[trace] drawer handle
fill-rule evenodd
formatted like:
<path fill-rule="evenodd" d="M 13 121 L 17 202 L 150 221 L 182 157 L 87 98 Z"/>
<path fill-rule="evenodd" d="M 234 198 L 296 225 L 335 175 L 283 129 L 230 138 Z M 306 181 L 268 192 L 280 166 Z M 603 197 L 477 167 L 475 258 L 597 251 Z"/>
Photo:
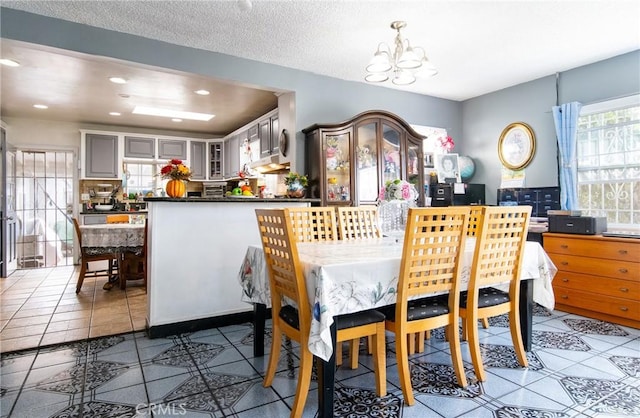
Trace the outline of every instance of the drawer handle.
<path fill-rule="evenodd" d="M 570 263 L 567 261 L 563 261 L 562 260 L 561 265 L 566 266 Z"/>
<path fill-rule="evenodd" d="M 627 250 L 622 249 L 618 251 L 620 253 L 618 254 L 625 255 L 628 253 Z"/>
<path fill-rule="evenodd" d="M 623 306 L 619 308 L 621 309 L 619 310 L 625 311 L 623 312 L 627 312 L 628 311 L 628 307 Z"/>
<path fill-rule="evenodd" d="M 629 291 L 629 289 L 627 288 L 621 288 L 619 289 L 620 291 L 625 293 Z"/>
<path fill-rule="evenodd" d="M 561 298 L 564 299 L 568 299 L 568 295 L 561 295 Z"/>
<path fill-rule="evenodd" d="M 567 249 L 570 247 L 568 246 L 569 245 L 563 244 L 559 246 L 563 249 Z"/>
<path fill-rule="evenodd" d="M 619 271 L 619 272 L 624 273 L 628 273 L 628 269 L 624 268 L 620 268 Z"/>
<path fill-rule="evenodd" d="M 562 278 L 562 282 L 566 283 L 570 281 L 569 280 L 568 278 Z"/>

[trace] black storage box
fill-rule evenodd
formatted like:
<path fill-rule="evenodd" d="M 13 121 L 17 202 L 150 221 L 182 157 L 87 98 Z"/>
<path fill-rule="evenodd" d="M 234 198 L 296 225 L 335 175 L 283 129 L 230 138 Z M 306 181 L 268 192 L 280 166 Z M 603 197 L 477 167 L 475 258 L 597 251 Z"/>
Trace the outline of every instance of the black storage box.
<path fill-rule="evenodd" d="M 607 230 L 607 221 L 606 217 L 570 216 L 554 215 L 556 216 L 549 216 L 549 224 L 548 231 L 551 232 L 590 235 L 600 234 Z"/>

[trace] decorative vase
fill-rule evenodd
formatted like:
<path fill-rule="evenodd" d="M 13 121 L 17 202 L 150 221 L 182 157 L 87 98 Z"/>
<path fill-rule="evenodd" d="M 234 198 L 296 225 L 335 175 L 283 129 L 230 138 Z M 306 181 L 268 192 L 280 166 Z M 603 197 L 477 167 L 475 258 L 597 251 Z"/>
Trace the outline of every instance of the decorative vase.
<path fill-rule="evenodd" d="M 289 184 L 287 188 L 287 196 L 291 198 L 301 198 L 305 196 L 305 189 L 303 185 L 298 182 L 294 182 L 294 183 Z"/>
<path fill-rule="evenodd" d="M 379 213 L 379 220 L 382 233 L 388 236 L 403 235 L 405 231 L 409 207 L 415 206 L 415 202 L 406 200 L 391 200 L 389 201 L 382 201 L 378 209 Z"/>
<path fill-rule="evenodd" d="M 168 196 L 174 198 L 178 198 L 183 197 L 186 191 L 186 186 L 184 181 L 175 179 L 172 179 L 167 183 L 166 188 L 166 192 Z"/>

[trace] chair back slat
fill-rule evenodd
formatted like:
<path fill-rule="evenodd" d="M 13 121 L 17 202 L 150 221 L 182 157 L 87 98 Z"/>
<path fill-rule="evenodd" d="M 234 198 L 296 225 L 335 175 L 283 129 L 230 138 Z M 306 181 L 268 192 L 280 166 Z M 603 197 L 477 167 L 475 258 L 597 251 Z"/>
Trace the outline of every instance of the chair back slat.
<path fill-rule="evenodd" d="M 482 207 L 482 218 L 478 232 L 471 274 L 470 288 L 485 287 L 494 284 L 519 280 L 520 268 L 524 251 L 531 211 L 531 206 L 525 205 L 521 206 L 499 207 Z"/>
<path fill-rule="evenodd" d="M 478 231 L 479 225 L 482 219 L 482 210 L 484 206 L 476 205 L 470 207 L 470 212 L 469 223 L 467 231 L 467 236 L 476 236 Z"/>
<path fill-rule="evenodd" d="M 336 211 L 333 207 L 298 207 L 294 208 L 287 208 L 289 212 L 291 219 L 293 233 L 297 242 L 333 241 L 338 239 Z"/>
<path fill-rule="evenodd" d="M 339 231 L 341 240 L 348 240 L 365 239 L 380 238 L 382 235 L 380 229 L 378 218 L 378 212 L 377 207 L 373 206 L 345 207 L 341 206 L 337 208 Z"/>
<path fill-rule="evenodd" d="M 396 306 L 406 307 L 406 303 L 409 298 L 429 294 L 434 292 L 457 291 L 461 274 L 460 265 L 461 255 L 464 250 L 469 214 L 469 207 L 443 207 L 441 208 L 409 208 L 398 287 L 398 296 Z"/>

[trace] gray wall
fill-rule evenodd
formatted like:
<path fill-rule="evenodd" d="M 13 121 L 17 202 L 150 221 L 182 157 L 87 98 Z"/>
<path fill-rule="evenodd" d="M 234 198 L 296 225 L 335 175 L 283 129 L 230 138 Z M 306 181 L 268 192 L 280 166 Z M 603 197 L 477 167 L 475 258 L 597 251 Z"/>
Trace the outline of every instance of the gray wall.
<path fill-rule="evenodd" d="M 555 134 L 550 108 L 556 103 L 556 77 L 553 75 L 462 102 L 458 102 L 326 77 L 282 67 L 157 41 L 9 9 L 2 8 L 0 15 L 0 29 L 2 37 L 49 46 L 246 83 L 254 86 L 296 92 L 296 141 L 301 145 L 303 141 L 301 130 L 314 123 L 340 122 L 366 110 L 379 109 L 390 111 L 397 114 L 411 124 L 445 128 L 456 142 L 455 152 L 473 157 L 477 166 L 476 174 L 471 181 L 475 183 L 487 183 L 487 203 L 495 203 L 496 188 L 500 185 L 500 164 L 497 154 L 497 142 L 501 132 L 508 124 L 518 121 L 526 122 L 533 128 L 538 143 L 533 162 L 526 168 L 527 186 L 557 186 L 557 172 Z M 640 50 L 621 56 L 564 72 L 559 75 L 559 104 L 576 100 L 587 103 L 640 93 Z M 300 160 L 303 155 L 303 145 L 297 146 L 296 159 Z"/>

